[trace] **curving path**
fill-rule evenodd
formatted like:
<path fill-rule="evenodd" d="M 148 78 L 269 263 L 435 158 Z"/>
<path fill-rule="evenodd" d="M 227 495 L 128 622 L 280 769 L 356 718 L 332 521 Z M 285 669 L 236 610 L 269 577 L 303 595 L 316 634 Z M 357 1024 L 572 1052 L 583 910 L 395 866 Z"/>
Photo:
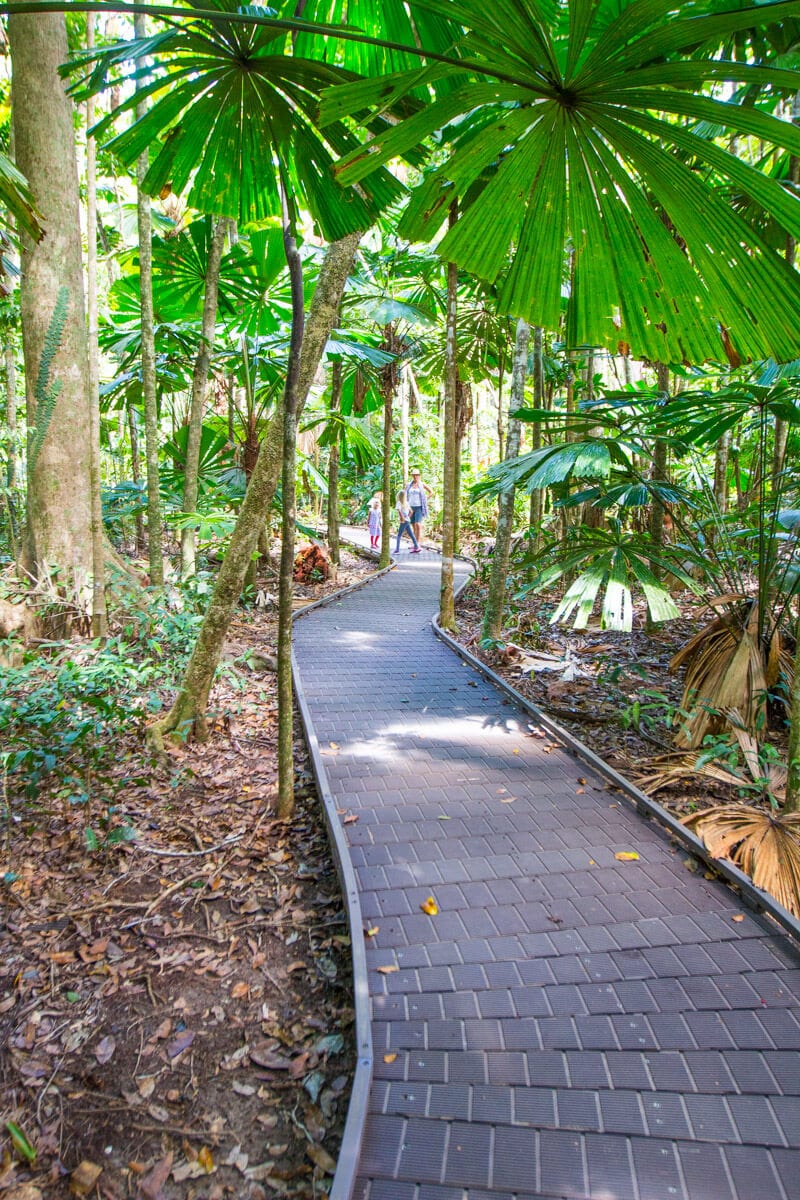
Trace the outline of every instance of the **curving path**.
<path fill-rule="evenodd" d="M 375 1067 L 356 1200 L 520 1200 L 537 1197 L 615 1200 L 793 1200 L 800 1197 L 800 965 L 791 941 L 741 909 L 729 888 L 686 869 L 682 853 L 543 733 L 434 637 L 429 622 L 438 602 L 440 558 L 427 551 L 419 556 L 400 555 L 400 567 L 373 584 L 303 618 L 295 627 L 295 651 L 333 794 L 340 808 L 359 817 L 346 828 L 366 922 L 380 929 L 367 943 Z M 432 894 L 440 911 L 429 917 L 419 907 Z M 619 862 L 615 852 L 635 849 L 640 861 Z"/>

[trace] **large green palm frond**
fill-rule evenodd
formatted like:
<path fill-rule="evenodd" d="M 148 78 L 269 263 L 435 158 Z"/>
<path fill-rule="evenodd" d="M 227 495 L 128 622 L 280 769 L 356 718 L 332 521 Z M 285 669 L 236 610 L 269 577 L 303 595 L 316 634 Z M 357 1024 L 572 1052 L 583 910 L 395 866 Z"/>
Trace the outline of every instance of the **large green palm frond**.
<path fill-rule="evenodd" d="M 150 62 L 135 73 L 142 88 L 94 128 L 101 136 L 118 116 L 145 98 L 151 103 L 148 112 L 108 143 L 127 165 L 134 163 L 142 152 L 151 151 L 151 162 L 143 187 L 155 196 L 168 187 L 177 193 L 187 190 L 189 203 L 203 212 L 235 218 L 244 226 L 261 226 L 281 212 L 281 188 L 295 209 L 307 209 L 324 238 L 332 240 L 370 225 L 376 214 L 397 200 L 404 188 L 386 171 L 380 171 L 360 188 L 343 186 L 334 179 L 332 163 L 358 144 L 343 122 L 333 122 L 322 135 L 315 122 L 321 90 L 352 77 L 335 65 L 291 54 L 285 29 L 243 24 L 228 17 L 240 10 L 235 0 L 202 1 L 189 8 L 219 8 L 220 17 L 186 17 L 147 39 L 128 41 L 81 58 L 90 71 L 78 89 L 95 90 L 102 86 L 109 68 L 137 60 Z"/>
<path fill-rule="evenodd" d="M 461 217 L 440 242 L 440 254 L 497 287 L 502 309 L 544 327 L 557 328 L 567 296 L 568 338 L 571 344 L 630 345 L 637 354 L 661 361 L 720 359 L 723 347 L 731 357 L 796 358 L 800 280 L 751 225 L 731 208 L 725 197 L 734 187 L 796 237 L 800 234 L 800 202 L 777 182 L 693 130 L 700 121 L 800 154 L 800 130 L 755 105 L 745 107 L 721 98 L 729 86 L 755 84 L 787 95 L 797 90 L 797 72 L 714 58 L 713 47 L 738 29 L 761 27 L 797 13 L 793 1 L 735 8 L 724 1 L 617 0 L 614 4 L 569 0 L 557 7 L 534 0 L 410 0 L 412 10 L 446 15 L 468 31 L 459 46 L 464 68 L 439 64 L 429 70 L 430 79 L 450 73 L 456 85 L 421 111 L 373 137 L 339 164 L 342 181 L 366 180 L 373 169 L 442 131 L 452 144 L 447 160 L 434 168 L 414 194 L 401 228 L 408 238 L 427 241 L 437 235 L 454 199 L 461 201 Z M 419 70 L 333 88 L 323 99 L 323 117 L 333 121 L 368 108 L 375 115 L 420 82 Z"/>
<path fill-rule="evenodd" d="M 26 232 L 34 241 L 38 241 L 43 235 L 41 216 L 36 207 L 35 198 L 32 194 L 24 177 L 5 154 L 0 153 L 0 207 L 13 217 L 18 227 Z"/>

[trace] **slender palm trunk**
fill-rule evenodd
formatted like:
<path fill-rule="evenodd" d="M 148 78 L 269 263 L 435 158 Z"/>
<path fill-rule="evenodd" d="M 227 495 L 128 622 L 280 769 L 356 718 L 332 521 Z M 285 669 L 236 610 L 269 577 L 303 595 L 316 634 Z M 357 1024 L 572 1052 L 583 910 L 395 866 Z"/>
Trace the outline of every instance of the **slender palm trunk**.
<path fill-rule="evenodd" d="M 714 494 L 717 506 L 721 514 L 726 514 L 728 506 L 728 470 L 731 442 L 731 433 L 728 429 L 717 441 L 715 453 L 714 484 Z"/>
<path fill-rule="evenodd" d="M 391 529 L 390 518 L 392 507 L 391 455 L 393 432 L 393 403 L 394 393 L 393 384 L 384 387 L 382 489 L 383 493 L 382 506 L 382 525 L 379 567 L 383 568 L 389 565 L 390 557 Z"/>
<path fill-rule="evenodd" d="M 403 367 L 400 377 L 401 423 L 401 442 L 402 476 L 403 483 L 409 479 L 409 396 L 411 384 L 410 379 L 410 368 Z"/>
<path fill-rule="evenodd" d="M 264 526 L 265 516 L 272 502 L 277 482 L 276 457 L 274 442 L 276 422 L 273 418 L 254 467 L 226 554 L 216 580 L 214 590 L 178 694 L 169 713 L 149 728 L 149 740 L 158 748 L 163 748 L 163 738 L 174 734 L 179 740 L 194 731 L 201 739 L 206 733 L 205 715 L 210 691 L 219 662 L 228 628 L 239 599 L 248 564 Z M 327 250 L 305 325 L 297 389 L 297 413 L 302 410 L 331 331 L 335 327 L 342 296 L 360 238 L 359 234 L 353 234 L 331 245 Z M 281 460 L 278 455 L 277 465 L 280 470 Z"/>
<path fill-rule="evenodd" d="M 651 504 L 649 527 L 649 531 L 655 553 L 660 554 L 663 548 L 664 536 L 664 518 L 665 512 L 663 504 L 660 500 L 652 499 Z M 664 482 L 666 478 L 668 455 L 668 447 L 665 439 L 655 438 L 654 449 L 650 477 L 652 481 Z M 660 393 L 669 393 L 669 370 L 667 364 L 657 363 L 657 384 Z M 656 570 L 655 574 L 660 575 L 660 571 Z"/>
<path fill-rule="evenodd" d="M 515 490 L 511 489 L 499 495 L 495 547 L 492 557 L 487 598 L 482 631 L 483 638 L 496 642 L 500 640 L 502 632 L 508 568 L 513 527 Z M 509 407 L 510 413 L 523 405 L 530 333 L 530 326 L 520 318 L 517 323 Z M 506 462 L 519 456 L 521 437 L 521 421 L 509 415 L 507 429 Z"/>
<path fill-rule="evenodd" d="M 93 583 L 91 620 L 93 638 L 107 638 L 108 626 L 105 587 L 105 542 L 102 516 L 99 373 L 97 267 L 96 142 L 87 132 L 95 122 L 95 102 L 91 97 L 86 104 L 87 137 L 86 156 L 87 215 L 87 308 L 88 330 L 88 397 L 90 436 L 90 477 Z M 94 46 L 95 20 L 94 14 L 87 14 L 86 48 L 91 50 Z"/>
<path fill-rule="evenodd" d="M 16 389 L 17 385 L 16 356 L 11 334 L 9 332 L 4 347 L 5 373 L 5 404 L 6 426 L 9 436 L 7 454 L 6 480 L 9 491 L 13 491 L 17 487 L 18 479 L 18 453 L 15 439 L 17 430 L 17 404 Z"/>
<path fill-rule="evenodd" d="M 447 276 L 446 349 L 445 354 L 443 497 L 442 516 L 442 553 L 439 621 L 443 629 L 456 631 L 454 579 L 455 529 L 456 491 L 457 407 L 458 366 L 457 357 L 457 294 L 458 270 L 455 264 L 447 263 Z"/>
<path fill-rule="evenodd" d="M 227 218 L 219 218 L 214 227 L 207 260 L 200 344 L 194 364 L 189 414 L 187 447 L 184 473 L 183 514 L 193 514 L 197 507 L 199 488 L 200 449 L 211 359 L 215 336 L 221 263 L 229 223 Z M 188 525 L 183 528 L 181 538 L 181 575 L 185 580 L 196 573 L 197 527 Z"/>
<path fill-rule="evenodd" d="M 137 191 L 137 214 L 139 254 L 142 389 L 145 420 L 145 447 L 147 490 L 147 518 L 150 584 L 155 587 L 163 587 L 164 578 L 161 539 L 162 524 L 158 457 L 159 449 L 158 406 L 155 355 L 155 325 L 153 295 L 152 234 L 151 200 L 142 187 L 148 168 L 148 154 L 145 150 L 136 163 Z M 134 30 L 137 40 L 146 37 L 146 17 L 137 13 L 134 17 Z M 144 100 L 136 106 L 136 119 L 146 115 L 147 106 Z M 143 68 L 145 60 L 137 60 L 137 68 Z"/>
<path fill-rule="evenodd" d="M 543 328 L 536 325 L 533 329 L 533 368 L 534 408 L 543 409 L 545 402 L 543 341 Z M 543 490 L 536 489 L 530 493 L 529 517 L 532 534 L 530 549 L 535 553 L 540 548 L 543 498 Z M 539 419 L 531 424 L 531 451 L 539 450 L 542 445 L 542 424 Z"/>
<path fill-rule="evenodd" d="M 136 413 L 134 408 L 129 402 L 127 406 L 128 424 L 131 452 L 131 468 L 133 483 L 139 484 L 141 477 L 139 437 L 136 419 Z M 135 520 L 136 526 L 136 541 L 135 552 L 137 556 L 142 553 L 145 545 L 145 535 L 144 516 L 141 509 L 137 508 Z"/>
<path fill-rule="evenodd" d="M 339 512 L 339 490 L 338 486 L 340 445 L 337 435 L 331 445 L 328 468 L 327 531 L 327 538 L 330 561 L 338 567 L 340 561 Z M 335 419 L 340 410 L 343 380 L 342 361 L 335 361 L 332 366 L 330 413 Z"/>
<path fill-rule="evenodd" d="M 304 326 L 304 307 L 302 263 L 287 213 L 284 217 L 284 246 L 291 284 L 292 320 L 289 356 L 283 403 L 283 450 L 281 484 L 282 525 L 279 582 L 279 619 L 277 644 L 278 678 L 278 790 L 277 814 L 279 818 L 289 818 L 294 809 L 293 711 L 292 650 L 293 577 L 296 513 L 296 442 L 298 399 Z"/>

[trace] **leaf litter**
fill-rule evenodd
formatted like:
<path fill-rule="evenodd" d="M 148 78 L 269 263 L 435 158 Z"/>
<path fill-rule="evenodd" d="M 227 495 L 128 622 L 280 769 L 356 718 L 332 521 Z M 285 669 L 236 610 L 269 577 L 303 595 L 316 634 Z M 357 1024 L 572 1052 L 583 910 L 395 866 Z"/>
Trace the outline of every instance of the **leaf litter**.
<path fill-rule="evenodd" d="M 246 680 L 231 670 L 222 672 L 211 699 L 216 716 L 209 741 L 175 750 L 166 769 L 152 767 L 135 738 L 119 739 L 120 787 L 113 799 L 112 825 L 130 824 L 138 836 L 87 854 L 87 812 L 39 797 L 36 812 L 19 804 L 4 843 L 0 871 L 4 875 L 0 1025 L 2 1077 L 0 1191 L 13 1200 L 49 1200 L 93 1194 L 108 1200 L 175 1200 L 179 1197 L 309 1198 L 326 1196 L 345 1121 L 354 1056 L 352 991 L 346 921 L 304 743 L 295 744 L 297 812 L 289 824 L 271 817 L 276 791 L 275 675 Z M 236 620 L 225 653 L 231 661 L 253 646 L 274 645 L 276 616 L 263 610 Z"/>

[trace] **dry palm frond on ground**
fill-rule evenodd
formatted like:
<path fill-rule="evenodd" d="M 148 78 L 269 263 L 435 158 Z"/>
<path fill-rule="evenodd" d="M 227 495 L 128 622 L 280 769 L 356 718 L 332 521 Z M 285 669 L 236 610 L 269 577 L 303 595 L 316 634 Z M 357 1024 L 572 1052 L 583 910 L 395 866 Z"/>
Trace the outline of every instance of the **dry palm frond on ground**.
<path fill-rule="evenodd" d="M 717 731 L 724 726 L 724 713 L 733 708 L 740 711 L 746 727 L 752 731 L 763 708 L 767 691 L 776 684 L 781 673 L 785 673 L 790 660 L 782 648 L 780 631 L 776 628 L 766 650 L 758 640 L 759 606 L 751 602 L 717 617 L 695 635 L 671 660 L 670 670 L 676 672 L 683 666 L 686 670 L 681 707 L 693 715 L 678 729 L 675 740 L 677 745 L 692 748 L 701 746 L 706 735 Z M 737 597 L 721 597 L 716 603 L 729 602 Z"/>
<path fill-rule="evenodd" d="M 728 858 L 752 878 L 755 885 L 769 893 L 785 908 L 796 916 L 800 916 L 800 813 L 777 813 L 759 810 L 743 803 L 711 808 L 684 818 L 684 823 L 701 835 L 710 854 L 715 858 Z"/>

